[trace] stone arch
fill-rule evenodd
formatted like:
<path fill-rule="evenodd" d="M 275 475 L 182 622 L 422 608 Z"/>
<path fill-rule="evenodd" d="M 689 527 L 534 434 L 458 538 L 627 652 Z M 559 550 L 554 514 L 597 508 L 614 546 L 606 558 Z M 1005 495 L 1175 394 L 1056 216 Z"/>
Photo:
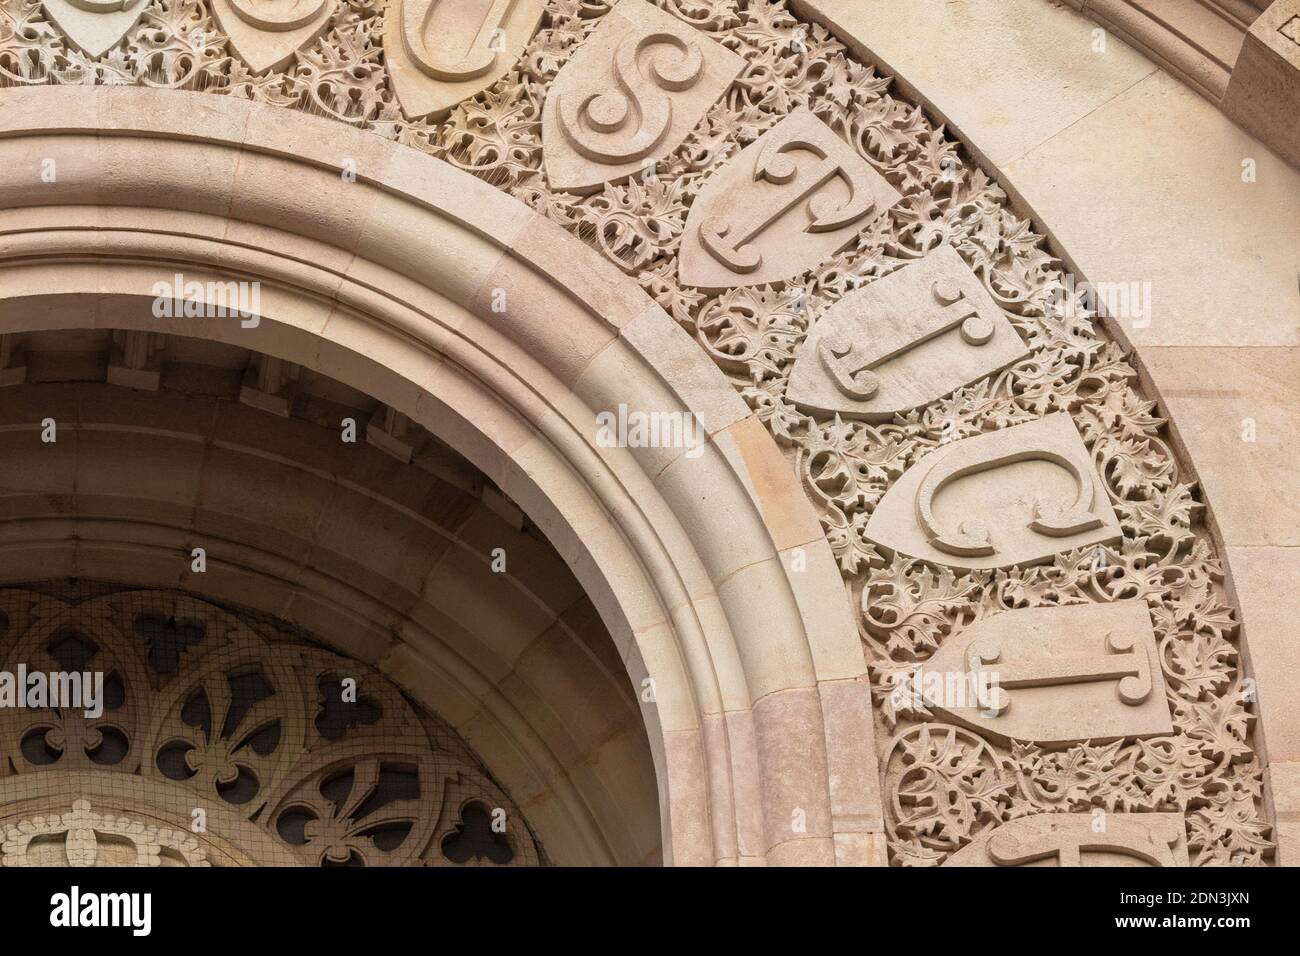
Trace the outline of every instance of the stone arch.
<path fill-rule="evenodd" d="M 336 377 L 404 413 L 461 452 L 520 504 L 570 564 L 619 648 L 635 687 L 653 682 L 642 708 L 659 782 L 665 863 L 825 863 L 878 858 L 880 825 L 865 662 L 834 559 L 809 503 L 764 428 L 717 370 L 661 308 L 587 246 L 521 203 L 427 155 L 334 123 L 241 100 L 151 89 L 43 87 L 4 91 L 0 163 L 12 170 L 56 162 L 58 177 L 38 190 L 12 177 L 0 186 L 0 322 L 8 332 L 89 327 L 159 331 L 238 344 Z M 180 271 L 194 281 L 256 280 L 263 296 L 254 329 L 229 318 L 154 318 L 155 284 Z M 691 449 L 602 448 L 594 414 L 620 405 L 696 416 L 708 438 Z"/>
<path fill-rule="evenodd" d="M 84 357 L 58 372 L 59 344 L 80 348 L 107 335 L 81 331 L 42 335 L 39 349 L 29 339 L 24 362 L 46 367 L 40 381 L 9 390 L 0 406 L 0 481 L 5 515 L 0 580 L 10 584 L 77 581 L 76 598 L 95 581 L 130 589 L 178 585 L 185 593 L 290 624 L 338 652 L 362 671 L 390 679 L 468 739 L 506 763 L 525 821 L 542 827 L 559 863 L 654 863 L 661 853 L 655 776 L 638 705 L 621 660 L 589 600 L 563 561 L 469 464 L 435 441 L 405 432 L 401 437 L 417 445 L 409 463 L 367 438 L 366 412 L 341 404 L 338 412 L 362 421 L 359 443 L 340 442 L 336 420 L 325 427 L 305 414 L 282 417 L 244 403 L 164 386 L 152 393 L 88 380 Z M 192 340 L 172 340 L 187 351 L 186 379 L 208 379 L 216 369 L 193 361 L 235 352 Z M 34 415 L 59 422 L 56 443 L 43 444 L 28 426 Z M 492 550 L 509 554 L 508 574 L 492 571 Z M 196 574 L 190 558 L 195 545 L 205 548 L 205 570 Z M 300 397 L 319 402 L 320 383 L 306 383 Z M 0 606 L 0 634 L 12 637 Z"/>

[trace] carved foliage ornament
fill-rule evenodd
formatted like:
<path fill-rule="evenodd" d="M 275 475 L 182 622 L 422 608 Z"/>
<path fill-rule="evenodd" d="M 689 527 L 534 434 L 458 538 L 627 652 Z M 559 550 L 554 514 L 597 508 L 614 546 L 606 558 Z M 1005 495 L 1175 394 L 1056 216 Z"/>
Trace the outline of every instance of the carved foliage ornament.
<path fill-rule="evenodd" d="M 1188 866 L 1188 859 L 1182 818 L 1176 814 L 1043 814 L 1013 820 L 983 834 L 948 860 L 946 866 L 1011 866 L 1034 865 L 1078 866 L 1148 866 L 1165 867 Z"/>
<path fill-rule="evenodd" d="M 49 16 L 78 48 L 91 57 L 101 56 L 120 41 L 138 23 L 148 5 L 148 0 L 41 0 L 42 5 Z"/>
<path fill-rule="evenodd" d="M 1049 558 L 1060 550 L 1117 539 L 1120 528 L 1089 455 L 1068 415 L 1056 414 L 1046 418 L 939 446 L 900 478 L 879 503 L 866 528 L 867 537 L 895 551 L 943 564 L 972 568 L 1002 567 Z"/>
<path fill-rule="evenodd" d="M 794 353 L 787 395 L 802 411 L 884 422 L 996 372 L 1025 357 L 1028 351 L 1012 324 L 975 275 L 951 246 L 945 245 L 923 258 L 842 298 L 824 313 Z"/>
<path fill-rule="evenodd" d="M 931 710 L 1005 744 L 1017 740 L 1056 745 L 1168 734 L 1172 731 L 1169 709 L 1160 681 L 1160 663 L 1146 602 L 1132 600 L 1103 604 L 1018 609 L 991 616 L 969 626 L 943 644 L 916 673 L 913 681 Z"/>

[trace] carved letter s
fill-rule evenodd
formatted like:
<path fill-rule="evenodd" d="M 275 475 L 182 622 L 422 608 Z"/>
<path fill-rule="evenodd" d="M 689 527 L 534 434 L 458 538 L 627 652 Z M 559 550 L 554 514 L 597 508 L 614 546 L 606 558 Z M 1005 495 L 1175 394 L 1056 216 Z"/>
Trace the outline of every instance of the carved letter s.
<path fill-rule="evenodd" d="M 621 90 L 592 90 L 562 95 L 556 103 L 560 128 L 575 150 L 587 159 L 608 164 L 635 162 L 649 155 L 668 132 L 672 118 L 672 99 L 663 91 L 684 91 L 695 85 L 703 74 L 705 65 L 703 53 L 698 44 L 673 34 L 660 32 L 639 37 L 627 36 L 617 47 L 614 60 L 614 72 Z M 670 57 L 661 52 L 652 57 L 649 64 L 652 82 L 648 82 L 639 71 L 638 58 L 648 47 L 663 45 L 675 48 L 676 56 Z M 637 115 L 636 129 L 629 129 L 634 109 Z"/>

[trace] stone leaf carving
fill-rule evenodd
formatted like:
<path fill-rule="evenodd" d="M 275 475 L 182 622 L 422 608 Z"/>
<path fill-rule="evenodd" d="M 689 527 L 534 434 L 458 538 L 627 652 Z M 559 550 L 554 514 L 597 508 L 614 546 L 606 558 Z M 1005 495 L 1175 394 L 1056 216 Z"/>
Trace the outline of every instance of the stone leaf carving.
<path fill-rule="evenodd" d="M 1000 758 L 985 740 L 965 729 L 945 724 L 920 724 L 898 734 L 886 746 L 882 763 L 882 787 L 885 798 L 885 824 L 892 844 L 910 846 L 910 852 L 921 865 L 933 865 L 962 846 L 993 821 L 1001 819 L 1009 794 L 1009 783 L 1002 770 Z"/>
<path fill-rule="evenodd" d="M 543 161 L 552 188 L 575 193 L 592 193 L 606 183 L 622 180 L 674 151 L 743 70 L 744 59 L 677 18 L 641 0 L 622 0 L 602 21 L 556 77 L 548 93 L 543 112 Z"/>
<path fill-rule="evenodd" d="M 1182 815 L 1174 813 L 1116 813 L 1103 815 L 1050 813 L 1026 816 L 980 832 L 972 842 L 950 857 L 944 865 L 962 867 L 1038 865 L 1043 866 L 1189 866 Z"/>
<path fill-rule="evenodd" d="M 96 58 L 101 56 L 120 41 L 135 26 L 148 6 L 149 0 L 42 0 L 46 13 L 64 33 L 87 57 Z"/>
<path fill-rule="evenodd" d="M 515 65 L 539 26 L 545 10 L 545 0 L 390 0 L 385 17 L 383 48 L 388 71 L 400 105 L 408 117 L 442 116 L 459 103 L 490 87 Z"/>
<path fill-rule="evenodd" d="M 923 667 L 917 681 L 926 704 L 955 722 L 982 732 L 999 742 L 1032 742 L 1048 746 L 1170 734 L 1173 730 L 1154 633 L 1145 600 L 1138 599 L 1109 603 L 1012 610 L 986 618 L 950 637 Z"/>
<path fill-rule="evenodd" d="M 1121 528 L 1085 445 L 1068 413 L 1054 413 L 1041 419 L 942 445 L 903 474 L 882 498 L 866 527 L 866 538 L 891 551 L 955 567 L 987 569 L 1040 562 L 1062 551 L 1118 540 Z"/>
<path fill-rule="evenodd" d="M 728 162 L 703 187 L 688 216 L 680 254 L 679 281 L 684 285 L 713 291 L 778 282 L 800 274 L 847 246 L 861 230 L 899 201 L 900 195 L 878 172 L 811 111 L 800 107 Z"/>
<path fill-rule="evenodd" d="M 282 69 L 290 64 L 296 51 L 309 45 L 324 33 L 337 6 L 337 0 L 211 0 L 214 17 L 235 51 L 255 74 Z"/>
<path fill-rule="evenodd" d="M 803 344 L 796 350 L 786 397 L 804 412 L 878 421 L 890 420 L 894 414 L 916 408 L 1018 361 L 1029 352 L 1008 318 L 955 250 L 946 243 L 919 261 L 875 281 L 840 300 L 817 322 Z"/>

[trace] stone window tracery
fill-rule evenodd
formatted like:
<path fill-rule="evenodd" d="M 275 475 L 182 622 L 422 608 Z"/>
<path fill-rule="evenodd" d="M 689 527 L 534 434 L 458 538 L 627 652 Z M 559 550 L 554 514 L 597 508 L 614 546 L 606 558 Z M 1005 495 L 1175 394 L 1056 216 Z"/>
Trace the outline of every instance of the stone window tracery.
<path fill-rule="evenodd" d="M 0 76 L 6 84 L 145 84 L 234 96 L 325 115 L 423 151 L 483 178 L 564 226 L 626 272 L 700 343 L 768 426 L 815 505 L 841 570 L 872 670 L 891 862 L 897 865 L 939 865 L 1006 824 L 1043 813 L 1152 815 L 1182 817 L 1182 852 L 1194 864 L 1259 864 L 1272 856 L 1271 831 L 1262 806 L 1262 772 L 1252 744 L 1253 698 L 1237 644 L 1238 621 L 1224 590 L 1220 562 L 1204 528 L 1198 491 L 1170 448 L 1166 424 L 1120 345 L 1108 337 L 1032 223 L 1013 210 L 1003 190 L 946 133 L 833 37 L 772 0 L 657 0 L 656 10 L 683 22 L 718 63 L 740 57 L 739 69 L 672 150 L 644 150 L 645 165 L 578 192 L 551 187 L 543 132 L 548 90 L 612 13 L 604 0 L 552 0 L 512 68 L 446 111 L 409 113 L 386 72 L 387 8 L 377 0 L 335 2 L 326 29 L 292 49 L 292 64 L 255 74 L 227 41 L 201 0 L 153 0 L 101 56 L 60 28 L 36 0 L 0 0 Z M 1171 732 L 1094 741 L 1082 726 L 1076 740 L 1053 744 L 985 736 L 895 693 L 945 645 L 1001 613 L 1130 601 L 1145 605 Z M 835 408 L 791 397 L 791 378 L 812 327 L 864 291 L 942 250 L 953 250 L 1022 347 L 955 386 L 877 418 L 859 398 L 834 397 Z M 911 469 L 931 468 L 959 444 L 1050 420 L 1068 427 L 1069 460 L 1088 514 L 1107 513 L 1102 531 L 1055 526 L 1057 545 L 1013 561 L 946 560 L 869 527 Z M 690 215 L 742 154 L 795 114 L 808 141 L 827 130 L 859 160 L 858 185 L 876 176 L 887 184 L 846 234 L 807 265 L 753 287 L 741 280 L 683 285 L 680 269 L 700 224 Z M 259 754 L 250 730 L 239 761 L 187 722 L 203 680 L 197 675 L 166 703 L 167 736 L 142 737 L 129 688 L 117 722 L 90 729 L 70 722 L 23 729 L 5 752 L 22 754 L 24 773 L 63 762 L 147 766 L 154 744 L 183 748 L 187 783 L 222 801 L 247 792 L 250 775 L 271 818 L 306 814 L 294 838 L 324 841 L 327 862 L 351 863 L 359 839 L 383 829 L 339 821 L 323 804 L 322 788 L 351 793 L 324 764 L 291 780 L 278 749 Z M 468 859 L 493 859 L 494 843 L 481 839 L 480 805 L 468 803 L 458 822 L 419 820 L 411 830 Z M 135 681 L 188 656 L 187 625 L 149 622 L 146 658 L 131 664 Z M 399 748 L 350 771 L 370 781 L 425 773 L 423 762 Z M 829 344 L 851 390 L 882 357 L 854 355 L 853 335 Z M 994 546 L 951 528 L 949 555 Z M 311 734 L 298 706 L 281 713 L 282 733 Z M 291 685 L 279 651 L 268 658 L 273 686 Z M 324 660 L 305 653 L 298 666 L 324 679 Z M 596 121 L 615 130 L 622 121 L 608 103 Z M 661 83 L 692 90 L 696 73 Z M 369 732 L 361 721 L 345 722 L 347 734 Z"/>

